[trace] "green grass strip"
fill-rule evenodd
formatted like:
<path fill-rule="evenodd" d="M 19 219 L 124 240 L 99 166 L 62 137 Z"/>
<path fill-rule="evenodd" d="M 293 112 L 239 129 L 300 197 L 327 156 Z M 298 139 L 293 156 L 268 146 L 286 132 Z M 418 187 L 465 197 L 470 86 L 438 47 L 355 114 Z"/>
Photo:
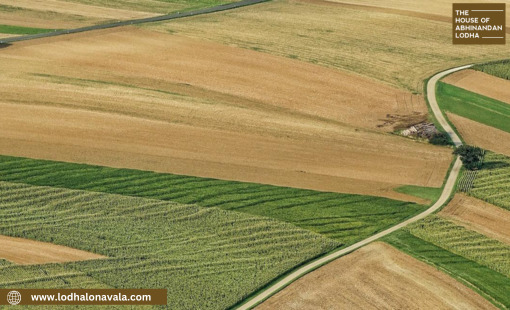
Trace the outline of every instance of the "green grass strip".
<path fill-rule="evenodd" d="M 510 104 L 477 94 L 449 84 L 439 82 L 437 89 L 437 100 L 439 105 L 442 109 L 458 115 L 510 133 Z"/>
<path fill-rule="evenodd" d="M 25 35 L 36 34 L 45 33 L 54 31 L 57 29 L 51 29 L 35 28 L 18 26 L 6 25 L 0 25 L 0 33 L 11 34 L 21 34 L 19 35 L 27 34 Z"/>
<path fill-rule="evenodd" d="M 432 202 L 436 201 L 439 197 L 441 195 L 442 189 L 443 188 L 426 187 L 409 185 L 406 185 L 393 189 L 397 192 L 417 197 L 428 200 Z"/>

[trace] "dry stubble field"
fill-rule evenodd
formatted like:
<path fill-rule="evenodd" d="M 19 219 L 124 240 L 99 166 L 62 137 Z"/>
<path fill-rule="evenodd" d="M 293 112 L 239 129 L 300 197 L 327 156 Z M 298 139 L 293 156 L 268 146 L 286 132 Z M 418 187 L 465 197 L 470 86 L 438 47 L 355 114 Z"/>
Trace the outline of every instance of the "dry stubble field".
<path fill-rule="evenodd" d="M 399 10 L 403 10 L 415 12 L 421 12 L 446 17 L 446 21 L 451 22 L 452 6 L 452 1 L 446 0 L 430 0 L 426 1 L 406 0 L 386 0 L 382 1 L 378 0 L 327 0 L 329 1 L 339 3 L 348 3 L 389 8 Z M 494 3 L 494 1 L 484 0 L 463 0 L 462 3 Z M 507 20 L 510 19 L 510 12 L 507 12 Z"/>
<path fill-rule="evenodd" d="M 467 144 L 474 145 L 505 155 L 510 156 L 510 133 L 480 123 L 457 115 L 452 113 L 447 113 L 448 119 L 452 122 Z"/>
<path fill-rule="evenodd" d="M 142 26 L 166 32 L 178 33 L 248 49 L 252 49 L 330 67 L 354 72 L 412 92 L 422 93 L 424 79 L 445 68 L 468 63 L 508 57 L 508 49 L 504 46 L 452 46 L 451 41 L 451 21 L 438 21 L 433 18 L 420 18 L 355 6 L 348 6 L 325 1 L 277 0 L 237 10 L 173 21 L 168 23 L 150 24 Z"/>
<path fill-rule="evenodd" d="M 225 3 L 234 2 L 229 0 L 168 0 L 164 1 L 152 0 L 117 0 L 113 1 L 101 0 L 0 0 L 0 24 L 7 25 L 54 29 L 73 28 L 115 21 L 148 17 L 221 4 Z"/>
<path fill-rule="evenodd" d="M 10 262 L 22 265 L 38 264 L 57 263 L 105 258 L 105 256 L 100 255 L 68 247 L 57 245 L 50 243 L 42 242 L 26 239 L 9 237 L 0 235 L 0 242 L 2 245 L 0 249 L 0 259 L 4 259 Z"/>
<path fill-rule="evenodd" d="M 458 309 L 496 309 L 493 305 L 467 287 L 438 270 L 384 243 L 376 242 L 364 247 L 325 266 L 301 278 L 257 307 L 258 310 L 283 309 Z"/>
<path fill-rule="evenodd" d="M 510 244 L 510 212 L 504 209 L 485 202 L 481 200 L 462 194 L 456 194 L 454 198 L 439 214 L 443 217 L 453 220 L 469 229 L 477 231 L 492 238 L 499 240 L 508 244 Z"/>
<path fill-rule="evenodd" d="M 129 27 L 21 43 L 0 51 L 1 76 L 3 80 L 0 150 L 3 154 L 124 167 L 340 192 L 368 194 L 406 200 L 417 200 L 409 196 L 393 192 L 392 188 L 401 184 L 440 187 L 451 159 L 450 150 L 412 141 L 384 133 L 397 124 L 378 127 L 387 123 L 386 111 L 413 118 L 423 110 L 422 102 L 414 109 L 398 104 L 398 97 L 413 98 L 408 94 L 365 78 L 285 58 L 183 37 Z"/>

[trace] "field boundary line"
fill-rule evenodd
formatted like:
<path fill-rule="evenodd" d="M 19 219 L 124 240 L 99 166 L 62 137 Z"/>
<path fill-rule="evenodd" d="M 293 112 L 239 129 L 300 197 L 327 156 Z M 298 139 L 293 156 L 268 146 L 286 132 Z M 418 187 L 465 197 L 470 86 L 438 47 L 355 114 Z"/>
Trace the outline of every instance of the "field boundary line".
<path fill-rule="evenodd" d="M 269 1 L 271 0 L 242 0 L 242 1 L 225 4 L 186 12 L 180 12 L 164 15 L 146 18 L 134 19 L 109 23 L 101 25 L 96 25 L 70 29 L 58 30 L 52 32 L 30 35 L 19 36 L 1 39 L 0 40 L 0 44 L 8 45 L 10 43 L 21 41 L 31 40 L 49 37 L 52 37 L 64 35 L 84 32 L 96 30 L 112 28 L 131 25 L 147 23 L 170 20 L 212 13 L 234 9 Z"/>
<path fill-rule="evenodd" d="M 450 198 L 455 188 L 458 176 L 462 166 L 462 161 L 457 157 L 444 185 L 443 191 L 437 201 L 430 207 L 421 213 L 374 235 L 345 248 L 333 252 L 315 260 L 299 268 L 253 296 L 234 308 L 238 310 L 247 310 L 252 309 L 275 294 L 303 276 L 336 259 L 352 252 L 391 233 L 438 211 Z M 434 115 L 438 121 L 457 147 L 463 144 L 460 138 L 452 128 L 445 118 L 437 102 L 435 91 L 437 83 L 441 78 L 454 72 L 466 69 L 473 65 L 468 65 L 457 67 L 440 72 L 431 77 L 426 84 L 427 92 L 427 99 Z"/>

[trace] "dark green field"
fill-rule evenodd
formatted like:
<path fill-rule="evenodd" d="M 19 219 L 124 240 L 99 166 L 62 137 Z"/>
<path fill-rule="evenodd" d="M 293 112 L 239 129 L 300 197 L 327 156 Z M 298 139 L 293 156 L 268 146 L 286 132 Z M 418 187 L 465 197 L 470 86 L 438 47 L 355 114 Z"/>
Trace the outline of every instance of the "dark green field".
<path fill-rule="evenodd" d="M 423 205 L 377 197 L 322 192 L 257 184 L 218 180 L 134 170 L 122 169 L 0 156 L 0 180 L 4 181 L 118 194 L 163 200 L 206 207 L 217 207 L 222 209 L 269 217 L 290 223 L 340 241 L 343 245 L 351 244 L 397 223 L 425 209 Z"/>
<path fill-rule="evenodd" d="M 510 105 L 506 103 L 480 95 L 446 83 L 439 82 L 437 88 L 437 101 L 442 110 L 450 112 L 458 115 L 510 133 Z"/>

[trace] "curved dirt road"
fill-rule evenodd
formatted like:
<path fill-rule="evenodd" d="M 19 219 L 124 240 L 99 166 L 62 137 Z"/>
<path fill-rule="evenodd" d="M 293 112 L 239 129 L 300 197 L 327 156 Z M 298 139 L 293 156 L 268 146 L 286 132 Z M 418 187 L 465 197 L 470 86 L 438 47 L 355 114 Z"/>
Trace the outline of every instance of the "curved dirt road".
<path fill-rule="evenodd" d="M 440 198 L 429 208 L 425 211 L 409 219 L 350 246 L 327 255 L 301 267 L 272 285 L 237 308 L 239 310 L 246 310 L 251 309 L 304 275 L 314 270 L 327 263 L 370 243 L 395 231 L 411 223 L 422 219 L 438 210 L 448 199 L 452 192 L 462 164 L 460 158 L 457 158 L 450 172 Z M 471 65 L 466 65 L 441 72 L 433 76 L 427 84 L 427 95 L 429 103 L 435 116 L 440 124 L 449 135 L 456 146 L 462 145 L 460 138 L 453 130 L 442 114 L 437 102 L 435 92 L 437 81 L 448 74 L 471 67 Z"/>

